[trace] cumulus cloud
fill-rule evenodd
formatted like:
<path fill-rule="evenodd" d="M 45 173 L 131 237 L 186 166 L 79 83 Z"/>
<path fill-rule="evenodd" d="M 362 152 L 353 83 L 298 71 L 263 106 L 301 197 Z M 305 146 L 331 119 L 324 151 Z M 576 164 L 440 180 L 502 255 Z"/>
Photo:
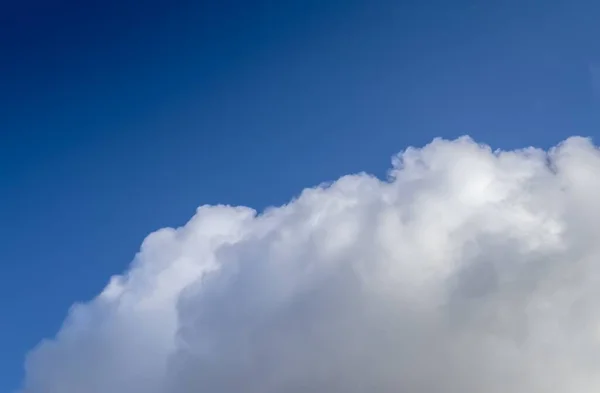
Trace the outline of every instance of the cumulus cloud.
<path fill-rule="evenodd" d="M 214 392 L 281 393 L 436 392 L 477 393 L 596 392 L 600 390 L 600 163 L 600 153 L 590 141 L 576 136 L 547 151 L 533 148 L 497 152 L 466 137 L 452 141 L 438 139 L 421 149 L 409 148 L 394 158 L 388 179 L 383 181 L 366 174 L 345 176 L 335 182 L 306 190 L 288 204 L 259 214 L 246 207 L 202 206 L 184 227 L 162 229 L 147 237 L 127 274 L 113 277 L 102 293 L 88 303 L 74 305 L 56 338 L 41 343 L 27 358 L 23 393 L 179 393 Z"/>

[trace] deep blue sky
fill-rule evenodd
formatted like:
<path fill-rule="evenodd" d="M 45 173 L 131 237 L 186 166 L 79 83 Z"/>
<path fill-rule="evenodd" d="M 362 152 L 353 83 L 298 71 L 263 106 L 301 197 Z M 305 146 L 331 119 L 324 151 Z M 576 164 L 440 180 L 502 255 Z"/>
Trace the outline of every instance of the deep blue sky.
<path fill-rule="evenodd" d="M 335 1 L 217 1 L 213 2 L 143 1 L 64 2 L 27 0 L 0 3 L 0 393 L 19 386 L 25 352 L 57 330 L 71 303 L 93 297 L 114 273 L 124 271 L 146 234 L 161 227 L 182 225 L 201 203 L 245 204 L 259 209 L 286 201 L 305 187 L 362 169 L 383 176 L 393 153 L 411 144 L 422 145 L 436 136 L 455 137 L 466 133 L 495 147 L 509 148 L 534 144 L 545 148 L 573 134 L 598 136 L 600 72 L 600 2 L 575 0 Z"/>

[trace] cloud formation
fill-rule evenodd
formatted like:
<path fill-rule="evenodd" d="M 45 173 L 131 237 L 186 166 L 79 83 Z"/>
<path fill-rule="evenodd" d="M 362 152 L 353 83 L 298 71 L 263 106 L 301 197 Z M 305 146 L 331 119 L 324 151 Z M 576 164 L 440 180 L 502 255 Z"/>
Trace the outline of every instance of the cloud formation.
<path fill-rule="evenodd" d="M 600 179 L 600 152 L 590 141 L 576 136 L 547 151 L 531 148 L 507 152 L 494 151 L 465 137 L 452 141 L 437 139 L 422 149 L 410 148 L 397 155 L 385 182 L 366 174 L 348 175 L 331 184 L 304 190 L 296 200 L 260 214 L 246 207 L 202 206 L 184 227 L 160 229 L 146 238 L 128 273 L 113 277 L 102 293 L 89 303 L 74 305 L 56 338 L 41 343 L 27 358 L 23 393 L 206 393 L 362 393 L 366 392 L 465 393 L 584 393 L 600 391 Z"/>

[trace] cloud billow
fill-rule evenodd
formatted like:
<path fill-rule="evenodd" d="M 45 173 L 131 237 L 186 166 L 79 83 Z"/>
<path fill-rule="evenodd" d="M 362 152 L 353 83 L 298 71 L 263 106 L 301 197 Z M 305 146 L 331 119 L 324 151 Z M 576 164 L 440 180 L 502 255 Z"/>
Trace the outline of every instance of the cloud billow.
<path fill-rule="evenodd" d="M 600 152 L 588 139 L 574 137 L 547 151 L 532 148 L 497 152 L 466 137 L 451 141 L 437 139 L 422 149 L 410 148 L 396 156 L 386 181 L 364 174 L 346 176 L 333 183 L 305 190 L 288 204 L 259 213 L 244 207 L 204 206 L 180 229 L 161 229 L 146 238 L 128 273 L 113 277 L 103 292 L 91 302 L 74 306 L 56 338 L 41 343 L 28 355 L 23 393 L 189 393 L 196 392 L 301 393 L 407 392 L 506 393 L 598 392 L 600 386 Z"/>

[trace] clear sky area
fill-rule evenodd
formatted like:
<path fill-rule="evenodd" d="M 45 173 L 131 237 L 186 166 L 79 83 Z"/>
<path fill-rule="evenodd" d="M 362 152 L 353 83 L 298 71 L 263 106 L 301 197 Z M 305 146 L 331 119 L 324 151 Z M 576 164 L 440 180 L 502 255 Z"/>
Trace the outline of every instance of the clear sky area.
<path fill-rule="evenodd" d="M 385 179 L 394 155 L 410 146 L 423 147 L 437 137 L 453 140 L 465 134 L 493 149 L 549 148 L 575 134 L 598 140 L 600 117 L 600 2 L 590 0 L 320 1 L 44 1 L 3 1 L 0 11 L 0 245 L 0 392 L 19 391 L 24 385 L 26 355 L 44 339 L 55 337 L 73 303 L 90 301 L 103 290 L 111 276 L 125 272 L 148 234 L 161 228 L 183 226 L 202 204 L 244 205 L 259 210 L 287 203 L 305 188 L 363 171 Z M 29 393 L 56 393 L 58 388 L 32 384 Z"/>

